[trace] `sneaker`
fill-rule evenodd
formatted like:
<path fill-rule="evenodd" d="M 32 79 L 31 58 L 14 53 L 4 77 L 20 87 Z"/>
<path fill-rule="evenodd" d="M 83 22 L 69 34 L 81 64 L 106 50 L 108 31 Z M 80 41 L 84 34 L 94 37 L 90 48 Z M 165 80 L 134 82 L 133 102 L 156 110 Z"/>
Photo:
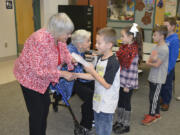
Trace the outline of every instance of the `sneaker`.
<path fill-rule="evenodd" d="M 170 106 L 166 104 L 162 104 L 164 105 L 161 105 L 161 111 L 168 111 L 169 107 Z"/>
<path fill-rule="evenodd" d="M 159 114 L 155 114 L 156 120 L 157 120 L 161 119 L 161 115 Z"/>
<path fill-rule="evenodd" d="M 123 124 L 117 121 L 116 121 L 114 125 L 113 123 L 113 132 L 116 128 L 120 128 L 123 127 Z"/>
<path fill-rule="evenodd" d="M 159 114 L 155 114 L 156 119 L 161 119 L 161 115 Z M 145 117 L 148 117 L 146 116 L 150 114 L 145 114 L 144 117 L 145 120 Z"/>
<path fill-rule="evenodd" d="M 157 120 L 155 116 L 147 115 L 146 115 L 144 119 L 143 121 L 142 119 L 142 124 L 145 125 L 150 125 L 154 122 L 156 122 L 156 120 Z"/>
<path fill-rule="evenodd" d="M 85 133 L 88 135 L 96 135 L 96 132 L 95 127 L 93 127 Z"/>
<path fill-rule="evenodd" d="M 163 105 L 163 100 L 164 99 L 160 98 L 160 105 Z"/>
<path fill-rule="evenodd" d="M 130 127 L 128 126 L 123 126 L 120 128 L 116 128 L 114 131 L 115 134 L 119 134 L 128 133 L 130 131 Z"/>

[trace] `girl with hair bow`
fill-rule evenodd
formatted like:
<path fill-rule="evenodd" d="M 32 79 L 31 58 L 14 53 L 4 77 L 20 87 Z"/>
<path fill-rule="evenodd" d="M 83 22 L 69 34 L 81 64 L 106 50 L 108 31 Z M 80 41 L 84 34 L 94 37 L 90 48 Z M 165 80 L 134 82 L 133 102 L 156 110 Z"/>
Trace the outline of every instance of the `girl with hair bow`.
<path fill-rule="evenodd" d="M 131 106 L 131 98 L 133 91 L 133 89 L 137 89 L 138 87 L 138 65 L 142 60 L 142 47 L 143 43 L 142 36 L 142 32 L 141 30 L 136 23 L 133 23 L 133 25 L 129 27 L 127 27 L 121 30 L 121 38 L 123 45 L 120 46 L 119 51 L 116 52 L 116 54 L 120 63 L 121 67 L 120 80 L 120 88 L 118 105 L 117 114 L 117 120 L 113 126 L 113 131 L 118 134 L 120 134 L 125 133 L 130 131 L 130 126 Z"/>

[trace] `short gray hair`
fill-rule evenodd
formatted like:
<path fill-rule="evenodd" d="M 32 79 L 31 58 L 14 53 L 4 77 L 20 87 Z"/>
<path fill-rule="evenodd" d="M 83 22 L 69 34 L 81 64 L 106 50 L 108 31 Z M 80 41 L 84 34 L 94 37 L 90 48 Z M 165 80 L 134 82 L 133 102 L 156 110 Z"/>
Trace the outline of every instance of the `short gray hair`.
<path fill-rule="evenodd" d="M 57 38 L 61 35 L 63 34 L 72 33 L 74 29 L 74 25 L 72 21 L 68 16 L 67 14 L 63 13 L 57 13 L 53 15 L 52 15 L 49 20 L 48 23 L 47 30 L 52 34 L 53 34 L 54 37 Z"/>
<path fill-rule="evenodd" d="M 82 43 L 85 42 L 89 37 L 90 39 L 91 34 L 92 33 L 83 29 L 79 29 L 81 30 L 77 30 L 72 34 L 71 39 L 71 41 L 73 45 L 77 45 L 78 43 Z"/>

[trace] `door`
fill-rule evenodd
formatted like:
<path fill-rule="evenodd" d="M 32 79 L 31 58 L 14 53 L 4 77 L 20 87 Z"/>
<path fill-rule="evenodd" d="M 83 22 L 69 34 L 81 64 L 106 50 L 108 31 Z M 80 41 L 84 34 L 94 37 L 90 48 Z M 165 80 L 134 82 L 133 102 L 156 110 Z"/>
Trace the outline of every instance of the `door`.
<path fill-rule="evenodd" d="M 109 1 L 105 0 L 77 0 L 77 5 L 88 5 L 88 3 L 94 7 L 93 22 L 93 47 L 95 50 L 96 35 L 97 31 L 101 28 L 106 27 L 107 21 L 107 2 Z"/>
<path fill-rule="evenodd" d="M 23 49 L 23 45 L 25 41 L 34 31 L 34 26 L 33 13 L 32 0 L 17 0 L 15 1 L 16 9 L 16 20 L 17 24 L 16 28 L 17 26 L 18 46 L 18 54 Z"/>

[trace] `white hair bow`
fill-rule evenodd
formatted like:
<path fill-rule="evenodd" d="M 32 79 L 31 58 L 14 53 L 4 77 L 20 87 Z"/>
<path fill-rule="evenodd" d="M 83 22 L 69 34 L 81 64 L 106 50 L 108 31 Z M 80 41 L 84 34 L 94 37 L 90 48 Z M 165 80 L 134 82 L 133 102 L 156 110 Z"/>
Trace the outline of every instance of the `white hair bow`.
<path fill-rule="evenodd" d="M 137 28 L 138 24 L 134 23 L 133 24 L 133 25 L 130 30 L 130 33 L 131 31 L 134 35 L 134 37 L 136 37 L 136 33 L 139 32 Z"/>

